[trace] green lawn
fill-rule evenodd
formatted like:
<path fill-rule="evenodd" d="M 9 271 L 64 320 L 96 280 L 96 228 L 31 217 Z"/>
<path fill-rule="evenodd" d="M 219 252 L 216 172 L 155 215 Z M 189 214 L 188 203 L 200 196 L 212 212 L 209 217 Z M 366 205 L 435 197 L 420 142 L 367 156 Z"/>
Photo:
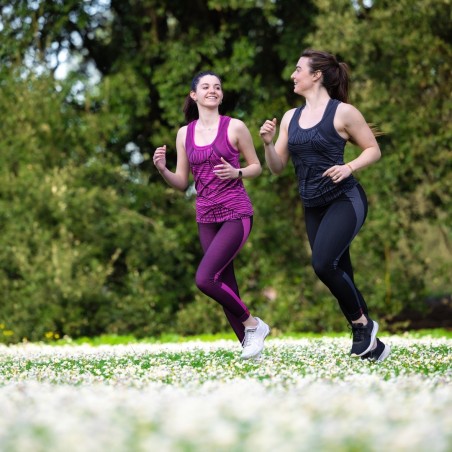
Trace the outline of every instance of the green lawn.
<path fill-rule="evenodd" d="M 240 344 L 229 337 L 162 338 L 158 341 L 137 341 L 133 338 L 108 336 L 86 341 L 62 341 L 58 344 L 23 344 L 0 347 L 0 402 L 3 414 L 0 421 L 0 451 L 106 451 L 110 452 L 161 451 L 306 451 L 404 451 L 449 452 L 452 448 L 452 352 L 451 335 L 439 332 L 420 333 L 381 337 L 393 349 L 390 357 L 381 364 L 348 357 L 350 338 L 348 334 L 329 337 L 307 335 L 289 335 L 268 340 L 261 360 L 246 361 L 240 360 Z"/>

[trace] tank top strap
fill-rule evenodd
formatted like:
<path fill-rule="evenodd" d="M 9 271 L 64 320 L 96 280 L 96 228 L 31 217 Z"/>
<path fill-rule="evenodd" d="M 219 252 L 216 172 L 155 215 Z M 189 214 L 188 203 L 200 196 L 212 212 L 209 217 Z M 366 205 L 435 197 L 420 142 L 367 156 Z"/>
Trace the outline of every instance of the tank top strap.
<path fill-rule="evenodd" d="M 336 99 L 330 99 L 327 105 L 326 110 L 324 115 L 324 119 L 329 118 L 334 118 L 334 116 L 336 112 L 338 105 L 342 102 Z"/>
<path fill-rule="evenodd" d="M 194 131 L 197 120 L 194 120 L 187 124 L 187 131 L 185 145 L 186 143 L 186 148 L 188 151 L 188 149 L 192 150 L 194 146 Z"/>
<path fill-rule="evenodd" d="M 218 135 L 219 136 L 227 132 L 228 127 L 231 119 L 232 118 L 228 116 L 224 116 L 220 115 L 220 121 Z"/>
<path fill-rule="evenodd" d="M 301 112 L 305 105 L 303 105 L 301 106 L 296 108 L 289 124 L 289 134 L 295 127 L 295 131 L 298 127 L 299 120 L 301 113 Z"/>
<path fill-rule="evenodd" d="M 318 124 L 319 129 L 325 133 L 333 140 L 337 135 L 334 125 L 334 119 L 338 105 L 342 102 L 336 99 L 330 99 L 327 105 L 322 121 Z"/>

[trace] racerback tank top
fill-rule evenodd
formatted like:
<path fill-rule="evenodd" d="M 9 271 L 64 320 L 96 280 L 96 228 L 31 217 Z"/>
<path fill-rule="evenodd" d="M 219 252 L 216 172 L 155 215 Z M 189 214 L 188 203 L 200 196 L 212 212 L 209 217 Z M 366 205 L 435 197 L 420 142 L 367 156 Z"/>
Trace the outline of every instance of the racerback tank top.
<path fill-rule="evenodd" d="M 239 151 L 230 144 L 227 133 L 228 128 L 231 118 L 226 116 L 220 116 L 220 121 L 217 136 L 211 144 L 202 146 L 197 146 L 194 141 L 194 133 L 197 120 L 188 123 L 185 146 L 191 170 L 194 178 L 196 191 L 196 222 L 201 223 L 214 223 L 221 222 L 249 217 L 253 215 L 252 205 L 241 179 L 220 180 L 213 171 L 216 165 L 222 164 L 220 158 L 222 157 L 235 168 L 239 168 Z"/>
<path fill-rule="evenodd" d="M 305 105 L 297 108 L 289 124 L 288 137 L 288 148 L 298 180 L 299 192 L 305 207 L 313 207 L 327 204 L 346 192 L 355 187 L 358 183 L 352 175 L 337 184 L 333 183 L 330 177 L 321 176 L 325 170 L 335 165 L 343 165 L 344 150 L 347 141 L 339 135 L 334 126 L 334 117 L 340 101 L 334 99 L 330 99 L 320 122 L 311 128 L 304 129 L 299 126 L 299 118 Z"/>

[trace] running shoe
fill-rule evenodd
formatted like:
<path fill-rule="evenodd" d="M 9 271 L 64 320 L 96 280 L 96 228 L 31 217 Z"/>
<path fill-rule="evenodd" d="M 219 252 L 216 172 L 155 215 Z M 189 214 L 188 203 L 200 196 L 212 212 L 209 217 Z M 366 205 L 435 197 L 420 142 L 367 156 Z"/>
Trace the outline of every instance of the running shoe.
<path fill-rule="evenodd" d="M 376 361 L 381 362 L 385 360 L 389 355 L 391 351 L 391 349 L 389 345 L 385 345 L 381 340 L 377 338 L 376 340 L 377 344 L 376 348 L 361 356 L 361 359 L 366 359 L 370 361 Z"/>
<path fill-rule="evenodd" d="M 242 359 L 248 359 L 256 357 L 260 354 L 264 347 L 264 341 L 266 337 L 270 332 L 270 329 L 268 325 L 260 319 L 256 317 L 258 324 L 256 327 L 245 327 L 245 336 L 242 343 Z"/>
<path fill-rule="evenodd" d="M 378 323 L 368 318 L 368 322 L 367 325 L 361 324 L 362 323 L 356 324 L 352 323 L 351 325 L 353 340 L 352 346 L 350 352 L 350 356 L 362 356 L 371 350 L 373 344 L 375 340 L 378 330 Z"/>

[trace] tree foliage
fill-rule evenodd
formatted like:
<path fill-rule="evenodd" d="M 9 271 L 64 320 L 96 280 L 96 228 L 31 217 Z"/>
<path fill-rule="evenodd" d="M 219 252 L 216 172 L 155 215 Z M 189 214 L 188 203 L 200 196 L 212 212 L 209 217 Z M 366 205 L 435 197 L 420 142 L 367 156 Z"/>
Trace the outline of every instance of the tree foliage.
<path fill-rule="evenodd" d="M 76 1 L 11 0 L 0 9 L 0 83 L 0 193 L 1 239 L 0 282 L 3 294 L 0 304 L 0 341 L 127 332 L 138 336 L 155 335 L 168 330 L 183 333 L 213 332 L 227 326 L 217 305 L 197 292 L 192 279 L 201 253 L 194 221 L 193 197 L 176 192 L 166 186 L 152 166 L 151 152 L 161 143 L 169 146 L 169 167 L 175 164 L 174 135 L 183 122 L 182 105 L 194 73 L 210 68 L 221 75 L 225 92 L 223 113 L 243 119 L 251 130 L 262 162 L 264 157 L 257 130 L 265 118 L 278 117 L 302 101 L 293 96 L 289 76 L 303 48 L 318 47 L 337 54 L 350 65 L 353 77 L 352 102 L 385 133 L 379 140 L 384 155 L 380 163 L 358 175 L 370 198 L 370 216 L 352 248 L 358 284 L 376 316 L 387 322 L 405 307 L 421 308 L 426 296 L 446 293 L 450 261 L 451 149 L 449 74 L 451 58 L 447 0 L 422 0 L 391 2 L 263 0 L 223 1 L 96 0 Z M 331 295 L 317 280 L 310 266 L 310 257 L 293 170 L 290 165 L 281 177 L 272 177 L 266 168 L 262 177 L 246 183 L 256 211 L 253 233 L 235 265 L 245 302 L 278 329 L 319 330 L 343 328 L 343 319 Z M 359 151 L 351 146 L 347 151 L 350 158 Z"/>

